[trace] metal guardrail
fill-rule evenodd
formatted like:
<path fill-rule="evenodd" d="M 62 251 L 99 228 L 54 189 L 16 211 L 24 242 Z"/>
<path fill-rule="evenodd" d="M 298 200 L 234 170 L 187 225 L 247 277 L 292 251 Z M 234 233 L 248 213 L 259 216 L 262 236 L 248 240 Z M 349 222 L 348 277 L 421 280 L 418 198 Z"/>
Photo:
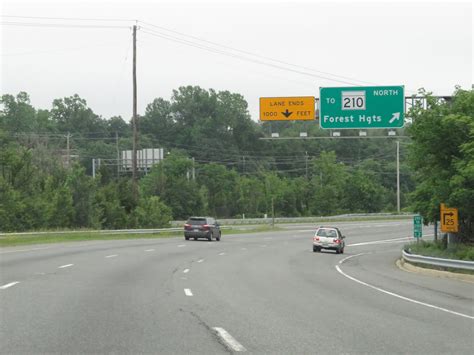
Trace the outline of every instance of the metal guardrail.
<path fill-rule="evenodd" d="M 165 232 L 182 232 L 184 227 L 179 227 L 166 228 L 154 229 L 133 229 L 111 230 L 82 230 L 60 231 L 27 232 L 0 233 L 0 237 L 17 236 L 24 236 L 33 235 L 37 236 L 42 235 L 70 234 L 94 234 L 105 235 L 128 234 L 153 234 Z M 221 226 L 221 229 L 225 230 L 233 228 L 230 226 Z"/>
<path fill-rule="evenodd" d="M 347 214 L 332 216 L 310 217 L 275 217 L 274 220 L 275 224 L 288 223 L 318 223 L 324 221 L 336 220 L 339 221 L 349 221 L 360 218 L 364 219 L 364 218 L 377 220 L 378 219 L 390 219 L 411 218 L 415 215 L 411 213 L 403 214 L 379 213 L 369 213 L 365 214 Z M 246 225 L 269 224 L 273 223 L 271 217 L 266 218 L 256 218 L 234 219 L 218 219 L 219 223 L 223 225 Z M 183 225 L 186 221 L 171 221 L 171 226 L 178 226 Z"/>
<path fill-rule="evenodd" d="M 474 262 L 470 261 L 457 260 L 453 259 L 448 259 L 432 257 L 418 255 L 409 253 L 403 250 L 402 255 L 403 259 L 408 262 L 416 263 L 448 268 L 459 269 L 474 271 Z"/>
<path fill-rule="evenodd" d="M 121 234 L 149 234 L 167 232 L 175 232 L 182 231 L 185 221 L 170 221 L 172 228 L 146 229 L 132 229 L 110 230 L 84 230 L 60 231 L 28 232 L 0 233 L 0 237 L 13 236 L 18 236 L 56 234 L 73 234 L 84 233 L 108 235 Z M 369 214 L 346 214 L 334 216 L 318 217 L 275 217 L 274 221 L 276 224 L 287 223 L 316 223 L 329 220 L 348 221 L 359 218 L 378 219 L 389 219 L 412 218 L 413 214 L 367 213 Z M 232 229 L 240 225 L 249 225 L 272 224 L 272 217 L 268 218 L 257 218 L 235 219 L 218 219 L 222 229 Z"/>

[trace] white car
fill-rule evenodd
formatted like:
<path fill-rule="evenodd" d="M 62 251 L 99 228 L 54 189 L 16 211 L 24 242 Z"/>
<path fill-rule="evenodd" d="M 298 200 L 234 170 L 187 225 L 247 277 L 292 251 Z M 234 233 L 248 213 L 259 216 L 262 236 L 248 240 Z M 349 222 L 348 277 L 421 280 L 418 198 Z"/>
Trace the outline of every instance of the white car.
<path fill-rule="evenodd" d="M 313 252 L 319 252 L 323 249 L 335 250 L 337 254 L 344 253 L 345 241 L 344 242 L 345 236 L 343 236 L 339 229 L 334 227 L 324 227 L 322 226 L 317 229 L 313 238 Z"/>

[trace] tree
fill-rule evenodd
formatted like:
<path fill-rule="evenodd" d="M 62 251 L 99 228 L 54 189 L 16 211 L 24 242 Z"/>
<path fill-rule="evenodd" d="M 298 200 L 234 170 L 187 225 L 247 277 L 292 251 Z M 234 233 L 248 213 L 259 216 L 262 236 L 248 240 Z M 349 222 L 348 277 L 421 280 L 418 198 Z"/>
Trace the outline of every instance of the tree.
<path fill-rule="evenodd" d="M 168 227 L 170 222 L 172 218 L 171 209 L 162 202 L 159 197 L 155 196 L 142 197 L 136 209 L 134 210 L 132 218 L 136 221 L 136 227 L 141 228 L 153 228 Z"/>
<path fill-rule="evenodd" d="M 408 131 L 413 139 L 413 143 L 410 148 L 410 162 L 413 169 L 416 173 L 415 178 L 418 184 L 411 198 L 414 209 L 422 214 L 426 222 L 433 222 L 439 219 L 439 207 L 441 203 L 459 208 L 461 233 L 461 238 L 474 238 L 474 148 L 474 90 L 468 91 L 457 89 L 453 96 L 452 102 L 438 103 L 429 93 L 424 93 L 429 105 L 425 111 L 420 107 L 415 107 L 410 114 L 413 119 L 413 123 Z"/>
<path fill-rule="evenodd" d="M 31 105 L 29 96 L 26 92 L 21 92 L 15 97 L 12 95 L 1 95 L 0 104 L 4 106 L 0 113 L 0 127 L 6 131 L 18 133 L 21 132 L 32 132 L 37 129 L 36 118 L 36 111 Z"/>
<path fill-rule="evenodd" d="M 310 205 L 312 213 L 316 215 L 328 215 L 336 213 L 340 213 L 344 211 L 344 206 L 342 202 L 344 198 L 344 188 L 349 178 L 348 173 L 344 165 L 336 161 L 336 154 L 333 152 L 323 152 L 320 157 L 312 162 L 313 168 L 313 177 L 311 183 L 313 191 L 311 198 Z"/>

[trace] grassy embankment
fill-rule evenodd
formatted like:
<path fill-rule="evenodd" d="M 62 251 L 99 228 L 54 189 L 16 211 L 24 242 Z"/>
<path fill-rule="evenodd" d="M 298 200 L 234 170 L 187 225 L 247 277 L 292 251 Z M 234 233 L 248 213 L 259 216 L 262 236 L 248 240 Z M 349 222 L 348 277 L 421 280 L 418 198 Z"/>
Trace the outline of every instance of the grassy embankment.
<path fill-rule="evenodd" d="M 405 245 L 405 250 L 406 250 L 413 254 L 448 259 L 452 259 L 468 261 L 474 261 L 474 245 L 456 244 L 447 248 L 445 244 L 441 241 L 433 242 L 435 241 L 419 241 L 421 242 Z M 420 264 L 414 263 L 416 266 L 433 269 L 441 270 L 452 271 L 470 274 L 474 274 L 472 271 L 438 267 L 424 264 Z"/>
<path fill-rule="evenodd" d="M 150 239 L 169 238 L 183 236 L 183 231 L 167 231 L 156 233 L 117 234 L 107 234 L 96 231 L 91 231 L 77 232 L 73 231 L 69 232 L 56 232 L 52 231 L 47 233 L 30 234 L 4 235 L 0 236 L 0 247 L 4 247 L 26 245 L 36 244 L 55 243 L 99 240 L 113 240 L 136 239 Z M 231 229 L 222 229 L 222 235 L 231 234 L 255 233 L 281 230 L 277 227 L 273 227 L 266 225 L 243 229 L 234 229 L 235 227 Z"/>

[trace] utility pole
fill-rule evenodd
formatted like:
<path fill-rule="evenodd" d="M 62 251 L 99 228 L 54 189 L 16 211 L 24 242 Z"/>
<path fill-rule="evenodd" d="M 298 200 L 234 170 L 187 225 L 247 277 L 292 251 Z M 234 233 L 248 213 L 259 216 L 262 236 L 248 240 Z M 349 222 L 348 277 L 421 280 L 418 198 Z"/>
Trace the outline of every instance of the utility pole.
<path fill-rule="evenodd" d="M 400 175 L 399 156 L 399 143 L 400 143 L 397 139 L 396 144 L 397 142 L 397 156 L 396 160 L 397 166 L 397 213 L 400 214 Z"/>
<path fill-rule="evenodd" d="M 192 161 L 192 179 L 194 182 L 195 178 L 195 159 L 193 156 Z"/>
<path fill-rule="evenodd" d="M 135 24 L 133 27 L 133 116 L 132 120 L 133 124 L 133 140 L 132 163 L 132 168 L 133 190 L 133 194 L 136 201 L 138 198 L 137 173 L 137 152 L 138 138 L 137 115 L 137 94 L 136 71 L 136 33 L 137 27 Z"/>
<path fill-rule="evenodd" d="M 120 158 L 119 145 L 118 136 L 118 132 L 115 132 L 116 149 L 117 159 L 117 178 L 119 178 L 120 174 Z"/>
<path fill-rule="evenodd" d="M 70 166 L 70 133 L 68 132 L 66 136 L 67 144 L 67 167 L 69 170 Z"/>
<path fill-rule="evenodd" d="M 306 180 L 308 180 L 308 153 L 306 150 L 305 155 L 305 164 L 306 176 Z"/>

